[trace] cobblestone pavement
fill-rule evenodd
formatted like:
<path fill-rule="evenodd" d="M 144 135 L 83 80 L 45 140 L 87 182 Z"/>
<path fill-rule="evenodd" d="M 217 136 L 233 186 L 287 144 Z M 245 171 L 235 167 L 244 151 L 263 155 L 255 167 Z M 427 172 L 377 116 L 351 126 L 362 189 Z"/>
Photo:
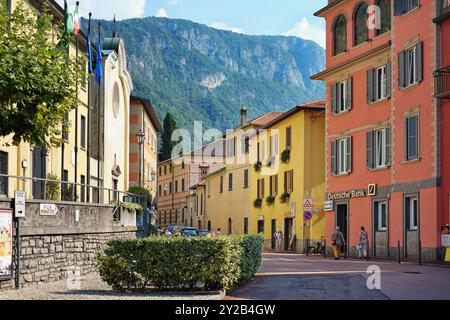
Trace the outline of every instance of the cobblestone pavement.
<path fill-rule="evenodd" d="M 119 293 L 113 292 L 109 286 L 101 280 L 98 274 L 90 274 L 81 278 L 81 290 L 74 291 L 68 290 L 68 284 L 67 280 L 44 284 L 31 286 L 17 290 L 3 291 L 0 292 L 0 300 L 219 300 L 221 295 L 204 295 L 198 294 L 194 295 L 188 294 L 167 294 L 147 293 L 143 294 L 135 293 Z"/>
<path fill-rule="evenodd" d="M 429 299 L 444 300 L 450 300 L 450 266 L 437 266 L 409 264 L 398 264 L 394 262 L 379 261 L 341 260 L 337 261 L 316 256 L 312 257 L 286 254 L 271 254 L 264 255 L 264 264 L 257 277 L 242 287 L 230 292 L 225 299 L 274 300 L 280 299 L 289 300 L 306 300 L 310 299 L 331 300 L 383 300 L 387 299 L 400 300 L 414 299 L 425 300 Z M 368 274 L 367 268 L 374 265 L 381 269 L 381 290 L 368 290 L 367 285 Z"/>

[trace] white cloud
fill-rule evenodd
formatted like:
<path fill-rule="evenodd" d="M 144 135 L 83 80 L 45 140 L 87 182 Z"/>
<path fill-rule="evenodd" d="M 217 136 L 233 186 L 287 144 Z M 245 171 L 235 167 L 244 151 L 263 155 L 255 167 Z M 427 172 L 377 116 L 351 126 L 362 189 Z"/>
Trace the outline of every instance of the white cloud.
<path fill-rule="evenodd" d="M 96 19 L 105 19 L 110 20 L 116 15 L 117 20 L 120 20 L 132 18 L 138 18 L 143 16 L 145 12 L 146 0 L 129 0 L 125 1 L 121 0 L 80 0 L 80 14 L 85 17 L 88 17 L 89 12 L 92 12 L 93 18 Z M 75 0 L 69 0 L 68 2 L 70 6 L 75 6 Z M 63 8 L 64 4 L 64 0 L 56 0 Z"/>
<path fill-rule="evenodd" d="M 223 22 L 216 22 L 210 25 L 213 28 L 230 31 L 237 33 L 243 33 L 243 30 L 239 28 L 236 27 L 232 27 L 227 24 Z"/>
<path fill-rule="evenodd" d="M 168 15 L 165 9 L 163 8 L 158 9 L 155 13 L 156 18 L 157 17 L 161 17 L 168 18 Z"/>
<path fill-rule="evenodd" d="M 172 6 L 175 6 L 182 2 L 182 0 L 167 0 L 168 4 Z"/>
<path fill-rule="evenodd" d="M 294 27 L 282 35 L 289 36 L 296 36 L 307 40 L 311 40 L 317 42 L 321 47 L 325 48 L 326 36 L 325 30 L 319 26 L 310 24 L 306 18 L 303 19 L 296 23 Z"/>

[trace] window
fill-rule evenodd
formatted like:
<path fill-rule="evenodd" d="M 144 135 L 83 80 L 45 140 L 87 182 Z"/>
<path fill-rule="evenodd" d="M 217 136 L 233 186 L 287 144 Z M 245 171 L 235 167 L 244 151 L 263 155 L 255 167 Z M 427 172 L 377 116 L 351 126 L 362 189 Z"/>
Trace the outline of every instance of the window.
<path fill-rule="evenodd" d="M 80 190 L 81 188 L 81 195 L 80 200 L 83 204 L 84 203 L 86 199 L 85 200 L 86 195 L 85 191 L 86 189 L 84 185 L 86 184 L 86 177 L 83 175 L 81 175 L 81 177 L 80 181 L 81 185 Z"/>
<path fill-rule="evenodd" d="M 249 154 L 250 150 L 250 137 L 246 136 L 245 138 L 244 136 L 243 145 L 243 153 L 245 154 Z"/>
<path fill-rule="evenodd" d="M 347 23 L 346 19 L 344 15 L 340 15 L 336 20 L 333 27 L 333 49 L 334 55 L 337 55 L 346 51 L 347 49 Z"/>
<path fill-rule="evenodd" d="M 173 169 L 173 165 L 171 163 L 169 166 L 169 173 L 171 174 Z"/>
<path fill-rule="evenodd" d="M 81 132 L 81 146 L 84 150 L 86 147 L 86 118 L 83 116 L 81 116 L 80 130 Z"/>
<path fill-rule="evenodd" d="M 222 175 L 220 178 L 220 193 L 223 193 L 224 187 L 223 189 L 224 185 L 224 178 Z"/>
<path fill-rule="evenodd" d="M 284 192 L 287 193 L 292 193 L 294 190 L 294 171 L 292 170 L 288 171 L 287 170 L 284 174 Z"/>
<path fill-rule="evenodd" d="M 286 149 L 290 149 L 292 146 L 292 127 L 287 127 L 286 130 Z"/>
<path fill-rule="evenodd" d="M 353 146 L 352 141 L 353 139 L 350 137 L 348 138 L 332 141 L 331 150 L 331 170 L 333 175 L 340 175 L 350 173 L 352 170 L 352 150 Z"/>
<path fill-rule="evenodd" d="M 419 1 L 417 0 L 395 0 L 394 5 L 394 10 L 395 16 L 400 16 L 405 14 L 419 6 Z"/>
<path fill-rule="evenodd" d="M 182 170 L 186 169 L 185 168 L 185 163 L 183 159 L 182 164 Z"/>
<path fill-rule="evenodd" d="M 164 175 L 168 174 L 167 173 L 167 166 L 164 166 Z"/>
<path fill-rule="evenodd" d="M 377 0 L 377 4 L 380 9 L 380 14 L 381 24 L 380 26 L 381 28 L 377 30 L 377 35 L 380 35 L 385 33 L 391 30 L 391 1 L 389 0 Z"/>
<path fill-rule="evenodd" d="M 416 116 L 411 116 L 406 118 L 405 123 L 405 153 L 406 157 L 405 157 L 407 161 L 415 160 L 419 158 L 419 141 L 418 137 L 419 133 L 419 120 L 418 115 L 414 115 Z"/>
<path fill-rule="evenodd" d="M 264 179 L 259 179 L 257 182 L 257 195 L 258 199 L 263 199 L 265 195 L 265 183 Z"/>
<path fill-rule="evenodd" d="M 375 69 L 369 69 L 367 72 L 367 99 L 369 103 L 386 99 L 391 96 L 391 63 L 382 66 Z"/>
<path fill-rule="evenodd" d="M 185 190 L 185 179 L 182 179 L 181 186 L 181 191 L 184 192 Z"/>
<path fill-rule="evenodd" d="M 248 222 L 249 222 L 248 218 L 244 218 L 244 234 L 248 234 L 249 232 L 249 226 Z"/>
<path fill-rule="evenodd" d="M 385 128 L 380 130 L 372 131 L 367 133 L 367 166 L 369 169 L 380 168 L 386 167 L 390 165 L 391 155 L 391 128 Z"/>
<path fill-rule="evenodd" d="M 368 40 L 368 28 L 367 24 L 368 20 L 368 5 L 364 2 L 362 2 L 357 8 L 354 15 L 354 44 L 355 46 L 360 44 Z"/>
<path fill-rule="evenodd" d="M 399 67 L 398 68 L 399 76 L 399 84 L 400 88 L 405 88 L 420 82 L 423 80 L 423 42 L 420 43 L 413 47 L 404 51 L 399 53 L 398 61 Z"/>
<path fill-rule="evenodd" d="M 416 197 L 406 197 L 405 200 L 405 223 L 407 230 L 418 230 L 419 221 L 418 220 L 419 215 L 418 198 Z"/>
<path fill-rule="evenodd" d="M 163 186 L 159 185 L 159 195 L 161 198 L 162 194 L 162 187 Z"/>
<path fill-rule="evenodd" d="M 235 153 L 236 147 L 236 138 L 230 138 L 232 139 L 227 139 L 226 145 L 227 155 L 228 158 L 234 157 L 237 154 Z"/>
<path fill-rule="evenodd" d="M 278 133 L 276 134 L 271 136 L 270 139 L 270 156 L 271 158 L 276 157 L 279 151 L 279 137 Z"/>
<path fill-rule="evenodd" d="M 277 196 L 278 192 L 278 175 L 274 175 L 270 177 L 270 196 L 274 197 Z"/>
<path fill-rule="evenodd" d="M 352 78 L 348 79 L 331 85 L 331 97 L 332 101 L 331 102 L 332 113 L 337 114 L 351 110 L 352 106 L 352 94 L 353 96 L 352 87 Z"/>
<path fill-rule="evenodd" d="M 159 167 L 159 176 L 162 176 L 162 169 L 163 168 Z"/>
<path fill-rule="evenodd" d="M 8 153 L 1 151 L 0 152 L 0 174 L 8 175 Z M 8 194 L 8 178 L 6 177 L 0 177 L 0 196 L 7 196 Z"/>
<path fill-rule="evenodd" d="M 262 141 L 258 143 L 258 157 L 257 155 L 258 161 L 260 161 L 261 162 L 265 160 L 265 141 Z"/>
<path fill-rule="evenodd" d="M 231 191 L 233 190 L 233 174 L 231 173 L 230 172 L 229 177 L 228 182 L 229 180 L 229 184 L 228 188 L 230 192 Z"/>
<path fill-rule="evenodd" d="M 386 231 L 387 229 L 387 202 L 385 201 L 378 201 L 374 202 L 374 226 L 376 231 Z"/>
<path fill-rule="evenodd" d="M 246 169 L 244 171 L 244 188 L 248 188 L 249 186 L 249 171 L 250 170 Z"/>
<path fill-rule="evenodd" d="M 172 182 L 169 182 L 169 194 L 172 194 L 173 190 L 172 192 Z"/>
<path fill-rule="evenodd" d="M 178 181 L 175 181 L 175 193 L 178 193 Z"/>
<path fill-rule="evenodd" d="M 264 233 L 264 219 L 260 220 L 258 220 L 257 229 L 258 234 Z"/>

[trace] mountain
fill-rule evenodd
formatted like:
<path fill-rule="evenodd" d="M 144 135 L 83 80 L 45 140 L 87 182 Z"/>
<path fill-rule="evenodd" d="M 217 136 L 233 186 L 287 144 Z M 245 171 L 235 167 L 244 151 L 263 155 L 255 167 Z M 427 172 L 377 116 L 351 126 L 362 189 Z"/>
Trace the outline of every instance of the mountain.
<path fill-rule="evenodd" d="M 125 40 L 128 62 L 135 88 L 133 95 L 150 99 L 155 107 L 161 120 L 169 110 L 173 114 L 178 126 L 193 131 L 193 121 L 203 121 L 203 129 L 214 128 L 222 130 L 233 127 L 239 123 L 240 108 L 243 104 L 249 108 L 249 117 L 256 117 L 268 111 L 284 111 L 302 102 L 321 98 L 325 95 L 323 83 L 310 80 L 311 75 L 324 69 L 325 59 L 325 52 L 320 46 L 313 42 L 294 37 L 274 36 L 252 36 L 215 29 L 191 21 L 165 18 L 148 17 L 148 18 L 126 20 L 117 22 L 116 29 L 119 36 Z M 101 21 L 103 35 L 111 35 L 114 27 L 112 21 Z M 84 20 L 83 25 L 85 31 L 88 21 Z"/>

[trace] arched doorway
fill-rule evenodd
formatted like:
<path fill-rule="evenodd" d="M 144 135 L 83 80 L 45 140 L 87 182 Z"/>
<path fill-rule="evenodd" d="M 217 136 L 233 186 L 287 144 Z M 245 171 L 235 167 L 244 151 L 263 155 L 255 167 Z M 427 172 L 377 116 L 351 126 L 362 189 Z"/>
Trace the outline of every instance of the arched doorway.
<path fill-rule="evenodd" d="M 211 221 L 208 221 L 208 231 L 212 231 L 212 226 Z"/>

